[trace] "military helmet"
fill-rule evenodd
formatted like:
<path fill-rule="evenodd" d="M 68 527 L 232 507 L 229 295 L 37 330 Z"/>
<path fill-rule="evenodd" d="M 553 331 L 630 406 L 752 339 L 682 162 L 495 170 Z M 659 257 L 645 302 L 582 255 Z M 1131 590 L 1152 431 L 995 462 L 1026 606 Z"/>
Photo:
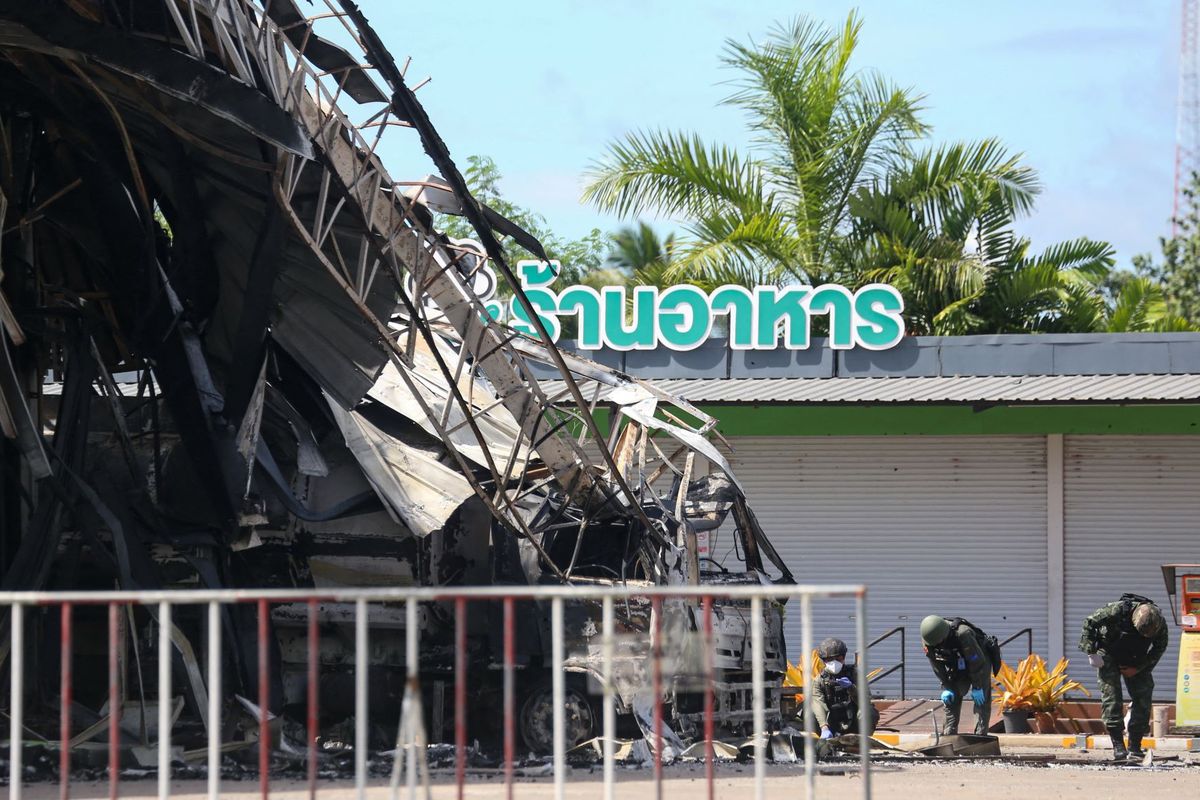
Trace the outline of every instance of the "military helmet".
<path fill-rule="evenodd" d="M 1164 625 L 1163 616 L 1157 606 L 1151 603 L 1142 603 L 1135 608 L 1132 615 L 1133 624 L 1138 633 L 1145 638 L 1151 638 L 1157 635 Z"/>
<path fill-rule="evenodd" d="M 820 643 L 817 650 L 819 658 L 824 661 L 828 661 L 838 659 L 844 659 L 847 652 L 847 646 L 844 641 L 836 638 L 827 638 Z"/>
<path fill-rule="evenodd" d="M 937 615 L 929 615 L 922 620 L 920 628 L 921 637 L 925 645 L 930 646 L 935 646 L 940 644 L 946 639 L 950 632 L 950 625 L 948 621 L 942 617 Z"/>

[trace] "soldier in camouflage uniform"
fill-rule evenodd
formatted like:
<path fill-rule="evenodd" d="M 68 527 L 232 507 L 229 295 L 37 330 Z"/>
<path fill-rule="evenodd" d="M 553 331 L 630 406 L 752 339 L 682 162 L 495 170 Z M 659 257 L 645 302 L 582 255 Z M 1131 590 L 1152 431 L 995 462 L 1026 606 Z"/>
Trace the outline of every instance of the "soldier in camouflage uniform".
<path fill-rule="evenodd" d="M 1154 684 L 1152 670 L 1168 646 L 1168 632 L 1160 610 L 1148 598 L 1126 594 L 1120 600 L 1103 606 L 1084 620 L 1079 649 L 1088 654 L 1088 663 L 1098 668 L 1104 722 L 1113 743 L 1114 759 L 1139 759 L 1143 758 L 1142 739 L 1148 730 Z M 1129 740 L 1128 751 L 1124 745 L 1123 702 L 1121 683 L 1122 677 L 1129 692 L 1131 704 L 1128 732 Z"/>
<path fill-rule="evenodd" d="M 937 615 L 930 615 L 921 622 L 921 634 L 927 657 L 942 686 L 941 700 L 945 708 L 944 735 L 957 735 L 963 700 L 969 693 L 973 701 L 976 722 L 974 733 L 986 736 L 990 724 L 993 662 L 981 639 L 980 632 L 964 620 L 956 619 L 952 622 Z"/>
<path fill-rule="evenodd" d="M 858 709 L 856 666 L 845 664 L 847 646 L 841 639 L 830 638 L 821 642 L 818 648 L 818 655 L 825 664 L 825 668 L 813 681 L 812 711 L 816 722 L 820 727 L 820 738 L 825 739 L 849 733 L 859 733 L 859 724 L 865 724 L 868 736 L 873 733 L 880 715 L 873 705 L 869 706 L 865 719 L 862 710 Z"/>

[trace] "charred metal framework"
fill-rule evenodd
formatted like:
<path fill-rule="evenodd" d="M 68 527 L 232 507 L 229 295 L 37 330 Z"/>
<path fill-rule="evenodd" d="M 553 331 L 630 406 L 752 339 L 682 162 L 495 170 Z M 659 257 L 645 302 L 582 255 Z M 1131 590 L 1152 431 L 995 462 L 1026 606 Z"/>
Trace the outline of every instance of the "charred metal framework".
<path fill-rule="evenodd" d="M 711 437 L 716 421 L 686 402 L 635 380 L 491 320 L 473 286 L 487 264 L 537 321 L 496 240 L 509 235 L 542 259 L 537 241 L 471 197 L 447 150 L 394 60 L 353 2 L 328 0 L 310 17 L 292 0 L 0 0 L 0 416 L 3 473 L 0 554 L 4 591 L 53 588 L 296 587 L 380 584 L 455 585 L 597 582 L 649 585 L 791 581 Z M 716 608 L 718 665 L 730 672 L 720 702 L 731 722 L 745 715 L 746 609 L 733 603 Z M 307 615 L 282 604 L 271 615 L 282 660 L 273 705 L 303 690 L 287 677 Z M 423 148 L 439 178 L 393 180 L 379 156 L 383 144 Z M 206 706 L 187 619 L 180 616 L 170 630 L 198 716 Z M 543 612 L 518 639 L 525 665 L 547 664 Z M 733 566 L 701 560 L 698 536 L 726 536 L 739 556 Z M 232 648 L 231 679 L 249 688 L 259 654 L 249 643 Z M 452 241 L 437 231 L 437 213 L 464 214 L 479 242 Z M 781 609 L 768 609 L 768 669 L 782 668 Z M 252 641 L 253 621 L 230 611 L 222 621 L 233 643 Z M 482 619 L 472 635 L 472 657 L 495 660 L 498 651 Z M 434 638 L 453 627 L 432 611 L 421 625 Z M 430 670 L 449 668 L 455 648 L 448 635 Z M 127 619 L 134 651 L 153 617 Z M 332 671 L 349 657 L 332 638 L 324 657 Z M 330 603 L 320 613 L 331 630 L 350 617 Z M 374 654 L 382 669 L 403 662 L 397 647 Z M 594 617 L 581 612 L 577 632 L 594 631 Z M 555 371 L 553 382 L 535 378 L 535 364 Z M 683 724 L 692 716 L 682 698 L 675 711 Z M 682 608 L 683 623 L 695 630 L 695 610 Z M 631 610 L 630 630 L 649 630 Z"/>

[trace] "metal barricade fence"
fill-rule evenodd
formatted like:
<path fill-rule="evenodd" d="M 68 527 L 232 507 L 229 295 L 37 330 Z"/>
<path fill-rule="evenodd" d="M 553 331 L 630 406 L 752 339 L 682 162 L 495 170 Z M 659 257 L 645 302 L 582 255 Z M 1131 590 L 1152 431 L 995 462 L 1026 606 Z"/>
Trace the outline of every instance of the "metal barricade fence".
<path fill-rule="evenodd" d="M 319 645 L 318 612 L 321 603 L 354 603 L 354 773 L 357 798 L 367 795 L 369 613 L 371 604 L 404 604 L 406 676 L 388 797 L 399 798 L 402 778 L 409 800 L 416 800 L 419 780 L 428 799 L 429 778 L 420 688 L 420 645 L 418 611 L 421 604 L 452 603 L 454 612 L 454 773 L 458 800 L 464 798 L 467 757 L 467 620 L 469 603 L 500 602 L 503 622 L 503 771 L 507 800 L 513 800 L 515 752 L 514 605 L 518 600 L 550 603 L 554 799 L 563 800 L 566 782 L 564 602 L 588 601 L 601 603 L 601 649 L 603 799 L 613 800 L 616 721 L 614 674 L 614 604 L 636 598 L 651 603 L 650 644 L 653 706 L 652 749 L 655 795 L 663 797 L 663 601 L 700 601 L 699 632 L 704 645 L 703 740 L 708 800 L 715 798 L 713 599 L 750 602 L 754 800 L 764 799 L 767 743 L 763 601 L 798 600 L 804 660 L 813 647 L 812 606 L 814 598 L 855 597 L 859 709 L 868 706 L 865 587 L 853 585 L 805 586 L 798 585 L 708 586 L 602 587 L 570 586 L 297 590 L 223 590 L 0 593 L 0 608 L 10 612 L 9 799 L 20 800 L 23 788 L 25 611 L 30 608 L 58 607 L 61 637 L 59 786 L 62 800 L 70 797 L 73 610 L 81 605 L 108 607 L 108 796 L 120 796 L 120 689 L 118 656 L 121 616 L 128 607 L 140 606 L 157 614 L 157 797 L 169 798 L 172 762 L 172 610 L 179 605 L 207 607 L 207 794 L 214 799 L 221 795 L 222 732 L 222 606 L 253 603 L 257 613 L 258 767 L 261 797 L 270 797 L 271 720 L 270 617 L 272 604 L 299 603 L 306 605 L 306 764 L 309 797 L 318 796 Z M 816 796 L 816 741 L 804 735 L 806 797 Z M 868 735 L 861 725 L 859 739 L 862 798 L 871 795 Z M 811 702 L 813 674 L 804 669 L 803 729 L 812 730 Z"/>

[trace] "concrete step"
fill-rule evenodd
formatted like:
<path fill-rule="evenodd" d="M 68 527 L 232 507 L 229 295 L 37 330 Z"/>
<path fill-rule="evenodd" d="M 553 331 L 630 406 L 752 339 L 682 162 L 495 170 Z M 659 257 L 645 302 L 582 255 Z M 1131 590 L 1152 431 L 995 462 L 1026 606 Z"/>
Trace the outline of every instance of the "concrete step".
<path fill-rule="evenodd" d="M 1002 734 L 995 734 L 1002 748 L 1048 748 L 1102 750 L 1111 747 L 1107 736 L 1065 736 L 1054 734 Z M 1148 737 L 1143 740 L 1143 747 L 1160 752 L 1200 752 L 1200 738 L 1168 736 L 1159 738 Z M 908 750 L 934 744 L 935 738 L 931 735 L 907 733 L 879 732 L 873 737 L 886 744 Z"/>
<path fill-rule="evenodd" d="M 900 733 L 920 733 L 927 734 L 933 731 L 935 717 L 939 728 L 943 722 L 945 711 L 940 701 L 921 699 L 919 700 L 889 701 L 885 707 L 882 702 L 877 702 L 876 706 L 880 711 L 881 717 L 877 728 Z M 974 729 L 974 711 L 971 703 L 964 702 L 960 722 L 960 731 L 969 731 Z M 1002 714 L 998 703 L 993 703 L 989 726 L 989 730 L 1003 730 Z"/>
<path fill-rule="evenodd" d="M 933 731 L 935 715 L 939 727 L 944 719 L 944 710 L 940 701 L 925 699 L 877 700 L 873 704 L 880 713 L 879 730 L 887 733 L 928 735 Z M 1053 736 L 1103 736 L 1106 731 L 1100 716 L 1100 703 L 1095 701 L 1072 701 L 1061 703 L 1053 718 L 1053 731 L 1040 731 Z M 999 702 L 994 700 L 988 730 L 993 733 L 1004 733 L 1003 714 Z M 974 713 L 970 703 L 965 703 L 959 731 L 971 731 L 974 725 Z M 1166 705 L 1168 724 L 1166 730 L 1168 734 L 1172 733 L 1174 718 L 1174 705 L 1155 703 L 1155 710 Z M 1031 725 L 1037 734 L 1036 723 L 1031 719 Z M 1178 732 L 1186 737 L 1186 732 Z"/>

